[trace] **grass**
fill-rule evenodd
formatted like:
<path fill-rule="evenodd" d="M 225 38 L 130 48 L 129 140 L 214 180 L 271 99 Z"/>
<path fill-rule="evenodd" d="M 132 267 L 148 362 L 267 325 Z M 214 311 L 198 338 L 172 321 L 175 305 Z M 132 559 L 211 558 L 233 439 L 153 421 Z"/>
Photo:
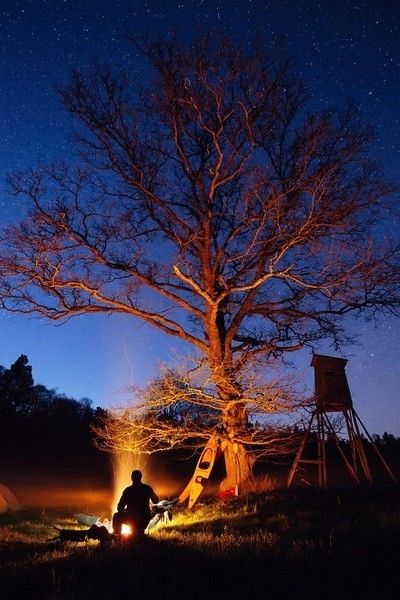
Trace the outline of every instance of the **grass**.
<path fill-rule="evenodd" d="M 0 597 L 5 599 L 101 599 L 128 598 L 160 600 L 177 599 L 275 599 L 294 598 L 299 599 L 332 600 L 342 598 L 388 600 L 400 597 L 400 492 L 396 489 L 332 490 L 324 493 L 315 490 L 254 493 L 222 503 L 208 501 L 197 505 L 192 512 L 182 510 L 175 513 L 173 521 L 160 528 L 140 544 L 129 546 L 113 546 L 109 551 L 101 550 L 96 543 L 59 545 L 46 541 L 54 535 L 53 522 L 60 526 L 71 528 L 74 522 L 65 515 L 31 511 L 0 516 Z"/>

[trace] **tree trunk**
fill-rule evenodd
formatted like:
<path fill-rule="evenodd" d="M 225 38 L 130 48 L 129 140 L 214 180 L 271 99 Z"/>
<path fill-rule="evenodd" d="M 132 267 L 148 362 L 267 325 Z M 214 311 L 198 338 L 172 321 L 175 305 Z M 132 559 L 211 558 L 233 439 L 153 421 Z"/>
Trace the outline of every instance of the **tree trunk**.
<path fill-rule="evenodd" d="M 240 433 L 246 432 L 248 425 L 248 417 L 246 407 L 246 403 L 242 400 L 240 388 L 232 374 L 232 370 L 228 368 L 227 364 L 218 364 L 213 373 L 213 378 L 217 385 L 218 392 L 222 401 L 225 405 L 222 415 L 222 428 L 224 433 L 224 437 L 221 446 L 224 456 L 226 475 L 225 479 L 221 482 L 220 491 L 224 493 L 238 495 L 245 484 L 251 476 L 252 472 L 252 462 L 244 445 L 236 440 L 240 438 Z M 219 334 L 222 335 L 220 330 Z"/>
<path fill-rule="evenodd" d="M 252 470 L 252 462 L 244 445 L 236 441 L 236 434 L 242 430 L 247 428 L 247 418 L 246 407 L 244 403 L 237 400 L 233 400 L 229 402 L 223 415 L 223 428 L 229 439 L 222 443 L 222 449 L 224 453 L 226 476 L 222 482 L 220 488 L 221 492 L 233 492 L 236 496 L 251 476 Z"/>
<path fill-rule="evenodd" d="M 251 461 L 248 453 L 243 444 L 239 444 L 235 442 L 227 441 L 222 447 L 223 449 L 226 473 L 226 477 L 221 483 L 220 488 L 221 492 L 232 493 L 235 495 L 239 494 L 242 488 L 251 476 Z"/>

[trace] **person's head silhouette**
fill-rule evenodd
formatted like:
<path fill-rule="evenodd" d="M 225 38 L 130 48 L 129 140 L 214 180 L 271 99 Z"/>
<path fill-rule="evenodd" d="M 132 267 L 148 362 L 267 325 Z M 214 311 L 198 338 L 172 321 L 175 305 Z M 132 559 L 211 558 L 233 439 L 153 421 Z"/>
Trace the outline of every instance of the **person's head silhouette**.
<path fill-rule="evenodd" d="M 132 471 L 131 476 L 132 483 L 137 483 L 141 482 L 142 476 L 142 474 L 140 470 L 139 470 L 136 469 Z"/>

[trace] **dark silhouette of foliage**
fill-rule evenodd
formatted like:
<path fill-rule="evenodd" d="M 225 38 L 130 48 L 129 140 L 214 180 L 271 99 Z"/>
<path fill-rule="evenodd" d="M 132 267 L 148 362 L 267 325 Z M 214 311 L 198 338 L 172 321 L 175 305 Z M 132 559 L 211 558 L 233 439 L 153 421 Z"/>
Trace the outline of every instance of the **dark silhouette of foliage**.
<path fill-rule="evenodd" d="M 15 412 L 30 413 L 35 399 L 34 390 L 34 381 L 32 375 L 32 367 L 28 364 L 28 359 L 26 355 L 22 355 L 11 365 L 10 369 L 6 369 L 2 368 L 0 375 L 0 397 L 5 410 L 9 412 Z"/>
<path fill-rule="evenodd" d="M 48 475 L 56 475 L 61 479 L 96 479 L 100 482 L 108 479 L 108 461 L 103 453 L 99 452 L 94 446 L 92 428 L 98 423 L 100 416 L 104 416 L 104 410 L 100 408 L 93 409 L 89 399 L 75 400 L 39 384 L 35 385 L 27 355 L 21 355 L 9 369 L 0 366 L 0 450 L 2 471 L 17 469 L 26 472 L 30 470 L 39 471 Z"/>

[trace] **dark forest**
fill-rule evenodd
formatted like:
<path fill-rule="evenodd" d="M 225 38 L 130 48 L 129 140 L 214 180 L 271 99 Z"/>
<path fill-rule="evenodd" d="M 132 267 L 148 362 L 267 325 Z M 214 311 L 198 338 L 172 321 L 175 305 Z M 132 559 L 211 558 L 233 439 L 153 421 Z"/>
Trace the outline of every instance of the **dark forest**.
<path fill-rule="evenodd" d="M 70 398 L 54 389 L 49 389 L 44 385 L 35 383 L 32 373 L 32 368 L 26 355 L 21 355 L 8 369 L 0 365 L 0 440 L 1 470 L 0 478 L 2 481 L 29 480 L 38 476 L 42 479 L 58 481 L 62 479 L 63 483 L 73 484 L 84 481 L 91 483 L 111 485 L 108 456 L 97 449 L 93 442 L 92 428 L 104 412 L 101 408 L 93 408 L 88 397 L 78 400 Z"/>

